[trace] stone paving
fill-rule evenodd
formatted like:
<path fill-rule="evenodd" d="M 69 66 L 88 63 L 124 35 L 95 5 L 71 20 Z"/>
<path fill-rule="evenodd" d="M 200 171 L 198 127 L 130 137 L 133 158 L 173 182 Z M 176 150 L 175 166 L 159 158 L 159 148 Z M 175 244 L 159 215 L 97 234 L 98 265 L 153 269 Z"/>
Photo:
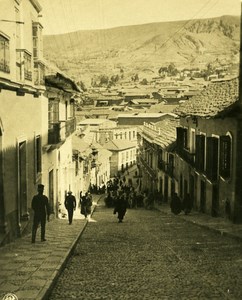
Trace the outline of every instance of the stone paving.
<path fill-rule="evenodd" d="M 0 248 L 0 300 L 7 294 L 11 293 L 15 294 L 19 300 L 36 299 L 43 299 L 45 298 L 55 279 L 58 276 L 72 252 L 78 239 L 85 228 L 88 222 L 80 213 L 78 208 L 74 214 L 73 224 L 69 226 L 67 219 L 58 219 L 52 220 L 46 224 L 46 242 L 40 242 L 40 229 L 38 229 L 36 243 L 31 245 L 31 235 L 27 235 L 19 239 L 12 243 Z M 100 196 L 94 195 L 93 200 L 93 210 Z"/>
<path fill-rule="evenodd" d="M 242 299 L 242 240 L 237 240 L 228 236 L 221 235 L 214 231 L 194 224 L 191 216 L 176 216 L 170 213 L 167 207 L 166 214 L 156 210 L 146 210 L 142 208 L 129 210 L 122 224 L 117 223 L 117 218 L 112 213 L 112 209 L 105 207 L 100 203 L 93 216 L 94 222 L 89 223 L 85 230 L 64 270 L 58 280 L 49 298 L 50 300 L 79 299 L 91 300 L 96 299 L 179 299 Z"/>
<path fill-rule="evenodd" d="M 147 211 L 141 208 L 129 210 L 123 224 L 118 224 L 116 219 L 111 210 L 104 207 L 102 201 L 88 223 L 76 210 L 73 224 L 69 226 L 67 220 L 53 220 L 46 225 L 47 242 L 36 241 L 36 244 L 32 244 L 30 235 L 25 236 L 8 245 L 0 248 L 0 300 L 8 293 L 14 293 L 19 300 L 30 299 L 209 299 L 242 299 L 242 273 L 242 225 L 234 225 L 224 219 L 214 218 L 194 212 L 187 216 L 182 214 L 178 216 L 172 215 L 168 206 L 164 205 L 159 206 L 157 210 Z M 52 296 L 48 296 L 58 278 L 60 278 Z M 68 274 L 66 281 L 59 277 L 64 268 L 64 274 Z M 100 196 L 94 196 L 94 202 L 99 200 Z M 60 281 L 62 285 L 64 290 L 60 290 Z M 79 238 L 85 229 L 83 238 Z M 179 287 L 179 297 L 176 288 Z M 70 263 L 66 261 L 71 257 Z M 192 290 L 187 294 L 192 285 Z"/>

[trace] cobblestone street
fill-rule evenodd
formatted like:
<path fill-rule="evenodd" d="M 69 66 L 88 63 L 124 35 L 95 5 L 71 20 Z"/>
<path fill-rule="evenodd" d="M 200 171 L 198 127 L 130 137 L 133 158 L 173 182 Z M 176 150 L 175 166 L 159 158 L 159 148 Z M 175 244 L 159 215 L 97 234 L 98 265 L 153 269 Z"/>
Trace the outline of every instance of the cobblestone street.
<path fill-rule="evenodd" d="M 104 207 L 102 201 L 95 211 L 63 273 L 59 278 L 49 298 L 53 300 L 72 299 L 186 299 L 242 299 L 242 244 L 228 237 L 220 236 L 205 228 L 201 228 L 183 220 L 179 216 L 163 214 L 157 210 L 129 209 L 122 224 L 117 223 L 117 217 L 112 213 L 112 209 Z"/>

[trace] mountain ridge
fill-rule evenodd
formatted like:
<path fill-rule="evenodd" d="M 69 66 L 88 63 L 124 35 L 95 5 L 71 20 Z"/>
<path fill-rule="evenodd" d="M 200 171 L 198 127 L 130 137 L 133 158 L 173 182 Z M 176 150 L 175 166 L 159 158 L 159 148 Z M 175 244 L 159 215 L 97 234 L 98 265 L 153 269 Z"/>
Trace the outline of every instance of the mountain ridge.
<path fill-rule="evenodd" d="M 74 78 L 80 80 L 87 78 L 91 78 L 96 75 L 103 74 L 111 75 L 117 73 L 122 69 L 127 76 L 133 73 L 139 72 L 143 69 L 147 68 L 155 70 L 162 66 L 173 62 L 178 67 L 184 67 L 188 65 L 191 67 L 203 67 L 210 62 L 217 60 L 223 63 L 238 63 L 240 23 L 240 17 L 226 15 L 221 17 L 201 19 L 196 19 L 188 21 L 177 21 L 149 23 L 140 25 L 124 26 L 106 29 L 94 30 L 83 30 L 65 34 L 44 36 L 44 52 L 47 59 L 56 63 L 59 68 L 67 72 Z"/>

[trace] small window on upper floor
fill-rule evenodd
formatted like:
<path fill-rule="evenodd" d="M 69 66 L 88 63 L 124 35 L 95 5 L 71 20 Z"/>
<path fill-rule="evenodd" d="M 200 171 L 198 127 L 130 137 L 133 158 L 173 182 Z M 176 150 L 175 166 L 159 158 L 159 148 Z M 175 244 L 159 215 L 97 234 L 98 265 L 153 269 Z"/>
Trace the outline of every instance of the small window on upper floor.
<path fill-rule="evenodd" d="M 33 58 L 36 60 L 42 59 L 43 55 L 43 45 L 42 32 L 42 28 L 43 28 L 41 24 L 37 22 L 34 22 L 32 26 L 33 45 Z"/>
<path fill-rule="evenodd" d="M 0 36 L 0 71 L 7 73 L 10 73 L 10 57 L 9 40 L 7 38 L 1 35 Z"/>
<path fill-rule="evenodd" d="M 29 53 L 25 52 L 24 53 L 24 78 L 27 80 L 31 81 L 32 79 L 32 66 L 31 55 Z"/>

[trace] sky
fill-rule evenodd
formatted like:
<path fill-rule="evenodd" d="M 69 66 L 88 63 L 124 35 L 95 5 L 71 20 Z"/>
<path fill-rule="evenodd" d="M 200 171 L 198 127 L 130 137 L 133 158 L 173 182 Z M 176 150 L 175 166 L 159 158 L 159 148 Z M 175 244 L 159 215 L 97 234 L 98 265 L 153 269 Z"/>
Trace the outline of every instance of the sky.
<path fill-rule="evenodd" d="M 41 22 L 44 27 L 44 34 L 59 34 L 81 30 L 100 29 L 131 25 L 144 24 L 148 23 L 172 21 L 215 17 L 225 15 L 240 15 L 241 0 L 38 0 L 42 7 L 41 18 Z"/>

